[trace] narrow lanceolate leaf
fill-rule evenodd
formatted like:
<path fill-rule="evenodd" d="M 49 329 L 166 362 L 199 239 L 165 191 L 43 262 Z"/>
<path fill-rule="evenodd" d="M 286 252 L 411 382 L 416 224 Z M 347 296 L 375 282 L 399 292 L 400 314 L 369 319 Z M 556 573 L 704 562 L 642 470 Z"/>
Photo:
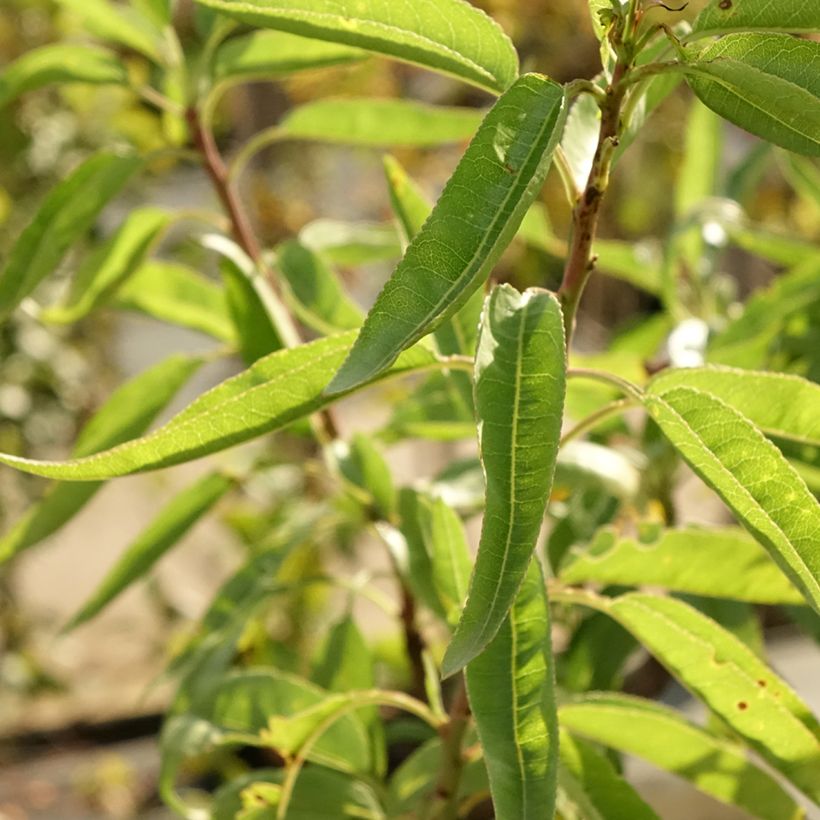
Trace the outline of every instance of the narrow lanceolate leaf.
<path fill-rule="evenodd" d="M 71 620 L 65 629 L 72 629 L 94 617 L 131 584 L 143 577 L 165 553 L 179 541 L 191 527 L 209 511 L 219 499 L 223 497 L 234 484 L 234 479 L 215 472 L 196 482 L 177 495 L 159 514 L 131 545 L 88 600 Z"/>
<path fill-rule="evenodd" d="M 809 708 L 757 655 L 736 637 L 714 621 L 680 600 L 639 593 L 631 593 L 615 599 L 598 598 L 596 605 L 627 629 L 667 668 L 769 763 L 815 801 L 820 797 L 820 728 Z"/>
<path fill-rule="evenodd" d="M 590 694 L 567 702 L 559 708 L 559 720 L 562 727 L 616 750 L 639 757 L 690 782 L 698 789 L 725 803 L 737 806 L 763 820 L 798 820 L 804 813 L 785 790 L 767 773 L 748 760 L 741 746 L 721 738 L 715 737 L 669 708 L 643 699 L 616 694 Z"/>
<path fill-rule="evenodd" d="M 199 331 L 220 340 L 232 343 L 236 341 L 237 334 L 229 314 L 226 295 L 223 289 L 194 270 L 178 263 L 155 259 L 145 262 L 117 291 L 113 301 L 116 306 L 137 311 L 159 320 Z"/>
<path fill-rule="evenodd" d="M 292 299 L 291 305 L 298 318 L 311 328 L 321 333 L 328 333 L 359 328 L 363 319 L 363 312 L 347 295 L 337 276 L 319 255 L 295 240 L 290 240 L 277 247 L 277 266 L 287 284 Z"/>
<path fill-rule="evenodd" d="M 795 375 L 712 366 L 701 368 L 664 370 L 651 381 L 649 391 L 660 394 L 674 387 L 688 387 L 710 393 L 741 413 L 764 433 L 804 444 L 820 445 L 820 385 Z"/>
<path fill-rule="evenodd" d="M 302 228 L 299 234 L 299 241 L 311 250 L 321 254 L 325 259 L 334 264 L 353 267 L 363 264 L 388 260 L 393 261 L 401 256 L 399 239 L 393 226 L 385 223 L 357 222 L 348 222 L 324 218 L 315 220 Z"/>
<path fill-rule="evenodd" d="M 458 515 L 440 497 L 435 499 L 420 497 L 418 509 L 419 525 L 427 552 L 430 558 L 433 585 L 438 595 L 444 609 L 453 624 L 457 621 L 460 608 L 467 593 L 472 563 L 463 525 Z"/>
<path fill-rule="evenodd" d="M 99 153 L 85 162 L 49 193 L 33 220 L 23 232 L 10 251 L 5 267 L 0 274 L 0 317 L 7 315 L 46 277 L 53 271 L 71 245 L 91 227 L 102 209 L 120 190 L 143 163 L 134 155 L 121 156 L 109 153 Z"/>
<path fill-rule="evenodd" d="M 774 445 L 742 415 L 722 401 L 707 393 L 684 387 L 675 387 L 658 393 L 650 392 L 645 395 L 645 403 L 652 417 L 675 448 L 701 478 L 716 491 L 742 524 L 766 547 L 772 557 L 814 608 L 820 612 L 820 551 L 817 547 L 820 537 L 820 506 L 803 481 Z"/>
<path fill-rule="evenodd" d="M 332 402 L 322 393 L 327 381 L 349 350 L 354 334 L 349 333 L 329 337 L 294 348 L 275 352 L 261 359 L 248 369 L 202 395 L 165 425 L 149 435 L 89 457 L 67 461 L 35 461 L 0 453 L 0 462 L 34 474 L 74 481 L 98 480 L 161 468 L 189 461 L 222 450 L 272 431 L 320 410 Z M 386 375 L 398 375 L 439 367 L 434 355 L 420 347 L 407 352 Z"/>
<path fill-rule="evenodd" d="M 487 766 L 496 818 L 500 820 L 539 820 L 553 816 L 558 762 L 558 739 L 548 601 L 540 565 L 534 559 L 513 606 L 496 636 L 483 653 L 467 665 L 466 676 L 471 709 L 475 719 Z"/>
<path fill-rule="evenodd" d="M 514 81 L 518 73 L 517 53 L 507 37 L 491 18 L 463 0 L 336 0 L 332 4 L 322 0 L 196 0 L 201 4 L 256 27 L 276 29 L 307 37 L 349 45 L 412 63 L 453 76 L 493 92 L 502 92 Z"/>
<path fill-rule="evenodd" d="M 702 50 L 692 50 L 686 64 L 686 79 L 702 102 L 717 113 L 742 128 L 777 145 L 799 153 L 820 156 L 820 43 L 783 34 L 740 33 L 727 35 Z"/>
<path fill-rule="evenodd" d="M 78 458 L 116 445 L 143 433 L 159 413 L 202 364 L 202 358 L 175 355 L 139 375 L 115 391 L 81 432 L 72 455 Z M 99 482 L 80 484 L 59 484 L 52 488 L 42 501 L 30 508 L 26 514 L 0 541 L 0 564 L 55 532 L 76 514 L 102 486 Z"/>
<path fill-rule="evenodd" d="M 475 367 L 475 392 L 479 429 L 479 443 L 486 479 L 486 504 L 479 549 L 467 599 L 458 628 L 442 662 L 444 676 L 452 675 L 481 653 L 499 629 L 525 576 L 541 525 L 554 474 L 563 412 L 566 366 L 562 314 L 556 298 L 545 291 L 530 290 L 521 295 L 509 285 L 497 286 L 485 303 Z"/>
<path fill-rule="evenodd" d="M 560 736 L 559 800 L 558 809 L 561 816 L 572 816 L 604 820 L 659 820 L 658 816 L 642 799 L 629 783 L 616 771 L 612 763 L 592 745 L 562 730 Z M 561 811 L 561 802 L 568 799 L 575 809 L 574 815 Z"/>
<path fill-rule="evenodd" d="M 662 531 L 658 538 L 647 543 L 626 537 L 619 537 L 615 529 L 602 529 L 588 548 L 571 552 L 560 573 L 561 582 L 568 584 L 596 583 L 626 586 L 656 586 L 679 592 L 765 604 L 802 604 L 802 597 L 755 539 L 740 529 L 713 530 L 691 527 L 686 529 Z"/>
<path fill-rule="evenodd" d="M 252 79 L 274 78 L 299 71 L 351 62 L 367 56 L 365 52 L 344 45 L 300 37 L 281 31 L 256 31 L 249 34 L 233 38 L 221 45 L 215 55 L 212 67 L 214 78 L 218 81 L 246 81 Z"/>
<path fill-rule="evenodd" d="M 121 61 L 111 52 L 103 48 L 73 44 L 53 44 L 29 51 L 0 72 L 0 109 L 22 94 L 55 83 L 122 84 L 127 83 L 127 74 Z"/>
<path fill-rule="evenodd" d="M 812 0 L 778 0 L 775 4 L 769 0 L 737 0 L 730 2 L 723 0 L 709 0 L 708 4 L 700 13 L 693 23 L 693 35 L 700 36 L 726 33 L 736 31 L 751 31 L 820 32 L 820 6 Z"/>
<path fill-rule="evenodd" d="M 44 311 L 42 318 L 47 321 L 63 323 L 73 322 L 86 315 L 99 304 L 104 302 L 139 266 L 161 233 L 170 223 L 171 213 L 158 208 L 146 207 L 133 210 L 114 235 L 91 253 L 76 273 L 68 300 L 61 306 Z"/>
<path fill-rule="evenodd" d="M 303 105 L 291 111 L 276 128 L 279 138 L 307 140 L 368 147 L 391 146 L 426 147 L 469 140 L 481 123 L 484 111 L 460 107 L 433 106 L 409 100 L 340 98 L 320 100 Z"/>
<path fill-rule="evenodd" d="M 403 247 L 407 247 L 414 236 L 420 231 L 430 214 L 432 207 L 421 189 L 393 156 L 387 155 L 384 159 L 384 167 L 392 210 L 401 236 Z"/>
<path fill-rule="evenodd" d="M 510 241 L 540 189 L 550 163 L 552 151 L 560 135 L 564 109 L 563 88 L 544 77 L 532 74 L 522 77 L 491 109 L 443 192 L 429 219 L 408 247 L 407 252 L 373 306 L 350 355 L 328 389 L 337 392 L 355 387 L 390 365 L 397 355 L 457 312 L 480 287 Z"/>
<path fill-rule="evenodd" d="M 157 62 L 162 61 L 163 42 L 161 29 L 150 20 L 132 8 L 104 0 L 57 0 L 60 5 L 69 9 L 80 17 L 88 31 L 105 40 L 123 45 L 140 53 Z"/>

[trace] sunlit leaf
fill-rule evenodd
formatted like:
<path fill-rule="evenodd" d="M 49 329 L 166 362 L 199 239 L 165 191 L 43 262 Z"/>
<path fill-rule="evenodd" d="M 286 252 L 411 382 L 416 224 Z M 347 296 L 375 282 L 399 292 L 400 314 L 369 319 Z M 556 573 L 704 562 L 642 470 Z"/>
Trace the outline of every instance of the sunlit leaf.
<path fill-rule="evenodd" d="M 7 315 L 46 277 L 52 273 L 66 252 L 95 222 L 100 212 L 142 165 L 142 160 L 132 155 L 119 155 L 101 152 L 88 159 L 48 194 L 32 221 L 12 246 L 0 275 L 0 317 Z"/>
<path fill-rule="evenodd" d="M 442 664 L 444 676 L 452 675 L 476 657 L 495 636 L 516 596 L 530 560 L 541 525 L 554 473 L 563 411 L 566 364 L 561 310 L 554 296 L 546 291 L 530 290 L 521 295 L 507 284 L 495 288 L 485 304 L 475 367 L 476 408 L 479 421 L 479 444 L 486 477 L 486 500 L 483 527 L 476 563 L 461 620 Z"/>
<path fill-rule="evenodd" d="M 740 413 L 714 396 L 688 387 L 661 387 L 646 394 L 645 403 L 652 417 L 675 448 L 701 478 L 716 491 L 742 524 L 766 547 L 772 557 L 814 608 L 820 610 L 820 551 L 816 548 L 820 533 L 820 506 L 797 474 L 778 450 Z"/>
<path fill-rule="evenodd" d="M 542 573 L 537 560 L 533 560 L 513 606 L 495 637 L 482 653 L 467 665 L 466 676 L 471 708 L 475 719 L 489 775 L 495 813 L 497 820 L 534 820 L 553 816 L 558 760 L 558 739 L 548 603 Z"/>
<path fill-rule="evenodd" d="M 490 18 L 463 0 L 339 0 L 331 5 L 321 0 L 196 0 L 203 5 L 260 28 L 273 28 L 312 38 L 345 44 L 416 64 L 451 75 L 491 91 L 504 91 L 515 79 L 518 72 L 518 55 L 507 37 Z"/>
<path fill-rule="evenodd" d="M 530 74 L 521 78 L 491 109 L 444 190 L 428 221 L 414 239 L 370 312 L 350 355 L 328 389 L 335 393 L 359 385 L 388 366 L 398 354 L 455 314 L 487 279 L 488 274 L 513 237 L 540 188 L 549 167 L 553 147 L 560 136 L 563 119 L 564 89 L 543 76 Z"/>
<path fill-rule="evenodd" d="M 116 84 L 122 85 L 127 82 L 127 74 L 121 61 L 111 52 L 102 48 L 75 44 L 52 44 L 28 51 L 0 72 L 0 109 L 21 95 L 47 85 L 58 83 Z"/>
<path fill-rule="evenodd" d="M 783 34 L 737 33 L 721 38 L 701 51 L 693 51 L 686 63 L 686 80 L 704 104 L 733 123 L 777 145 L 799 153 L 820 156 L 820 56 L 820 43 Z"/>
<path fill-rule="evenodd" d="M 768 0 L 710 0 L 693 23 L 693 34 L 700 36 L 738 31 L 757 31 L 816 32 L 820 31 L 820 8 L 811 0 L 777 0 L 776 4 Z"/>
<path fill-rule="evenodd" d="M 70 480 L 97 480 L 179 464 L 235 445 L 279 428 L 322 409 L 332 401 L 323 392 L 329 378 L 349 350 L 355 333 L 348 333 L 322 339 L 295 348 L 275 352 L 258 361 L 247 370 L 203 394 L 165 425 L 149 435 L 96 455 L 65 462 L 31 460 L 0 453 L 0 462 L 40 475 Z M 416 372 L 439 366 L 434 356 L 421 347 L 407 352 L 386 375 Z"/>
<path fill-rule="evenodd" d="M 753 816 L 767 820 L 797 820 L 804 814 L 784 789 L 766 772 L 749 761 L 740 746 L 727 740 L 715 737 L 669 708 L 643 699 L 616 694 L 589 694 L 560 705 L 559 716 L 561 726 L 619 751 L 637 756 L 690 782 L 700 790 L 723 802 L 743 808 Z"/>
<path fill-rule="evenodd" d="M 614 529 L 603 529 L 588 548 L 575 550 L 561 568 L 560 577 L 565 584 L 576 584 L 591 582 L 629 586 L 656 586 L 680 592 L 768 604 L 793 604 L 802 602 L 802 597 L 755 540 L 741 530 L 724 529 L 714 530 L 690 527 L 677 530 L 663 530 L 656 539 L 646 542 L 619 536 Z"/>

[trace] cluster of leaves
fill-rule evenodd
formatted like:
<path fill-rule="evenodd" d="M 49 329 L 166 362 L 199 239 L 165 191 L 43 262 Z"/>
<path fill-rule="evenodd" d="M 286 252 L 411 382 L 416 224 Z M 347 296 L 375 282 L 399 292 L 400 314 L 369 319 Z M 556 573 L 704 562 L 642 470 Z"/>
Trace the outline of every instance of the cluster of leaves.
<path fill-rule="evenodd" d="M 466 817 L 489 796 L 498 819 L 655 817 L 603 748 L 640 756 L 758 818 L 800 817 L 790 786 L 820 802 L 820 732 L 807 705 L 762 659 L 754 605 L 781 605 L 815 628 L 820 605 L 820 391 L 813 321 L 820 305 L 820 254 L 805 241 L 764 231 L 744 217 L 735 194 L 775 156 L 801 196 L 820 203 L 818 170 L 805 156 L 820 156 L 820 44 L 800 35 L 820 31 L 820 7 L 804 0 L 709 2 L 691 25 L 670 30 L 655 4 L 598 0 L 589 3 L 603 58 L 599 77 L 562 86 L 539 73 L 520 74 L 517 51 L 495 22 L 463 0 L 197 0 L 198 45 L 185 54 L 175 33 L 170 0 L 59 0 L 83 19 L 96 44 L 62 43 L 28 52 L 0 74 L 0 106 L 49 83 L 124 85 L 163 114 L 169 145 L 193 146 L 223 205 L 232 237 L 210 235 L 202 242 L 220 262 L 221 284 L 154 252 L 179 215 L 151 205 L 136 209 L 79 263 L 64 301 L 37 309 L 43 323 L 75 322 L 105 305 L 134 310 L 206 333 L 248 365 L 150 433 L 151 424 L 205 359 L 174 355 L 119 388 L 84 428 L 68 461 L 38 461 L 0 453 L 0 462 L 56 482 L 0 542 L 0 560 L 7 561 L 58 531 L 108 479 L 188 462 L 280 430 L 272 448 L 238 470 L 219 465 L 166 504 L 70 624 L 75 627 L 101 611 L 228 494 L 242 495 L 249 508 L 233 522 L 249 549 L 246 563 L 224 585 L 169 671 L 180 683 L 163 732 L 162 795 L 181 815 L 193 817 Z M 394 223 L 377 229 L 318 222 L 271 250 L 261 248 L 237 191 L 236 180 L 256 152 L 273 141 L 298 139 L 363 146 L 435 146 L 472 138 L 434 208 L 393 156 L 384 161 Z M 486 112 L 401 100 L 325 99 L 298 108 L 244 146 L 226 167 L 214 141 L 211 122 L 221 96 L 230 85 L 369 58 L 374 53 L 454 77 L 497 97 Z M 600 200 L 623 151 L 682 78 L 695 92 L 673 228 L 657 260 L 629 244 L 595 239 Z M 150 156 L 104 150 L 85 161 L 51 192 L 9 253 L 0 274 L 0 311 L 9 317 L 52 274 L 113 198 L 152 164 Z M 380 687 L 373 653 L 349 611 L 331 627 L 317 658 L 295 657 L 266 630 L 268 612 L 299 601 L 316 584 L 378 601 L 403 629 L 412 684 Z M 396 487 L 376 440 L 339 436 L 332 404 L 389 378 L 405 389 L 379 439 L 478 440 L 480 455 L 410 487 Z M 654 295 L 663 309 L 649 322 L 620 336 L 606 355 L 584 358 L 571 348 L 578 302 L 595 266 Z M 388 550 L 403 605 L 383 600 L 364 575 L 352 581 L 315 572 L 314 555 L 347 543 L 351 531 L 376 533 Z M 640 644 L 709 709 L 713 719 L 705 728 L 652 701 L 621 693 L 624 667 Z M 719 247 L 728 242 L 787 268 L 772 287 L 732 314 L 721 287 Z M 567 260 L 558 293 L 487 283 L 503 252 L 515 239 Z M 718 529 L 675 526 L 672 492 L 680 460 L 715 492 L 740 526 Z M 232 779 L 213 795 L 179 792 L 179 771 L 194 758 L 222 756 L 240 747 L 259 747 L 272 765 Z M 366 317 L 344 291 L 336 267 L 395 257 L 395 269 Z M 554 162 L 566 190 L 574 224 L 567 245 L 553 235 L 538 196 Z M 308 470 L 282 494 L 279 443 L 294 439 L 323 478 L 326 494 L 307 493 Z M 720 187 L 722 117 L 763 139 Z M 484 513 L 477 557 L 471 558 L 463 521 Z M 570 637 L 563 652 L 552 650 L 553 617 Z M 533 558 L 545 515 L 552 523 L 543 555 Z M 129 71 L 118 52 L 142 57 L 145 71 Z M 668 361 L 644 368 L 665 339 Z M 450 708 L 443 706 L 441 679 L 454 681 Z M 622 420 L 627 407 L 642 411 L 638 426 Z M 412 751 L 396 766 L 392 752 L 408 742 Z"/>

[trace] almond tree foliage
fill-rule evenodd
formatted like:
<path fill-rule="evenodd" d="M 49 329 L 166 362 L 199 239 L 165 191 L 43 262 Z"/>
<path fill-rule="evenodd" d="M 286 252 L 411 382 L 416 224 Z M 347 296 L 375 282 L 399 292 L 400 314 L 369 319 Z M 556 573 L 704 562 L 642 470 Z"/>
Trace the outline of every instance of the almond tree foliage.
<path fill-rule="evenodd" d="M 30 50 L 0 72 L 0 106 L 53 83 L 121 86 L 162 116 L 168 147 L 161 156 L 111 148 L 91 155 L 48 194 L 1 264 L 0 309 L 6 318 L 22 307 L 45 323 L 73 323 L 102 308 L 133 309 L 213 336 L 216 357 L 238 355 L 248 368 L 203 394 L 150 433 L 149 426 L 208 357 L 173 355 L 120 387 L 83 429 L 68 461 L 40 461 L 0 453 L 4 465 L 53 480 L 46 494 L 0 539 L 0 560 L 7 563 L 66 524 L 107 480 L 200 459 L 264 436 L 247 459 L 210 459 L 205 474 L 165 504 L 68 625 L 76 629 L 149 572 L 192 526 L 229 495 L 242 500 L 233 522 L 244 543 L 245 564 L 221 587 L 193 637 L 168 665 L 177 688 L 162 734 L 161 796 L 181 816 L 193 818 L 468 818 L 482 807 L 501 820 L 656 817 L 621 773 L 619 752 L 636 755 L 755 817 L 777 820 L 804 816 L 803 802 L 820 802 L 820 731 L 810 708 L 764 660 L 756 605 L 780 606 L 816 633 L 820 599 L 820 402 L 817 323 L 820 318 L 820 253 L 810 243 L 756 226 L 737 206 L 738 192 L 773 157 L 799 196 L 816 209 L 820 199 L 820 41 L 820 4 L 806 0 L 709 0 L 692 22 L 670 26 L 667 8 L 648 0 L 590 0 L 590 20 L 600 42 L 601 72 L 563 85 L 540 73 L 520 73 L 518 52 L 497 23 L 465 0 L 195 0 L 196 36 L 182 48 L 172 0 L 58 0 L 83 21 L 88 36 Z M 467 145 L 435 205 L 393 156 L 386 156 L 384 199 L 395 219 L 382 227 L 316 223 L 270 249 L 260 241 L 237 181 L 258 151 L 282 139 L 372 147 Z M 486 109 L 423 104 L 410 99 L 322 98 L 295 109 L 224 159 L 213 132 L 220 100 L 233 85 L 374 58 L 402 61 L 478 89 Z M 674 198 L 675 222 L 660 254 L 595 234 L 610 178 L 637 135 L 653 128 L 652 112 L 683 82 L 691 89 L 684 161 Z M 182 215 L 153 205 L 133 208 L 116 231 L 73 260 L 72 284 L 59 304 L 37 303 L 38 287 L 84 242 L 108 202 L 175 152 L 202 165 L 223 210 L 200 243 L 219 268 L 220 281 L 156 249 Z M 577 354 L 572 341 L 587 280 L 600 274 L 622 278 L 655 298 L 658 311 L 595 357 Z M 481 454 L 407 486 L 397 486 L 381 448 L 401 440 L 472 441 Z M 647 652 L 708 709 L 703 726 L 625 686 L 627 662 Z M 299 656 L 270 628 L 272 612 L 298 630 L 305 593 L 316 588 L 341 590 L 350 602 L 344 614 L 330 613 L 318 653 Z M 731 311 L 717 269 L 719 244 L 729 243 L 784 268 L 772 286 Z M 562 260 L 563 276 L 554 291 L 495 283 L 492 271 L 514 240 Z M 385 596 L 366 569 L 353 579 L 322 571 L 321 556 L 350 550 L 362 533 L 380 540 L 391 560 L 396 596 Z M 723 501 L 735 524 L 717 529 L 675 523 L 674 490 L 684 464 Z M 389 683 L 351 605 L 359 598 L 384 608 L 406 657 Z M 370 435 L 350 435 L 337 424 L 333 406 L 350 395 L 382 392 L 396 400 L 391 420 Z M 366 315 L 347 291 L 338 269 L 388 259 L 395 269 Z M 732 172 L 728 189 L 717 182 L 726 120 L 760 138 Z M 565 239 L 553 233 L 540 194 L 549 174 L 563 183 L 572 224 Z M 190 787 L 193 762 L 222 761 L 223 784 L 212 793 Z M 239 771 L 223 761 L 251 746 L 269 766 Z M 469 550 L 464 520 L 484 513 L 476 557 Z M 304 475 L 288 484 L 276 479 L 290 459 Z"/>

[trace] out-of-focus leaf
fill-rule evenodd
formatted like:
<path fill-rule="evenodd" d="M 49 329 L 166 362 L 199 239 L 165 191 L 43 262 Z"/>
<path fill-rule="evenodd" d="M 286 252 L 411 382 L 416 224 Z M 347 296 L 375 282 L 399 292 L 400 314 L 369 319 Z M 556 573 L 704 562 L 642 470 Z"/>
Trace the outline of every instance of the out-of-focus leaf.
<path fill-rule="evenodd" d="M 458 619 L 459 610 L 466 596 L 472 567 L 472 563 L 466 537 L 462 523 L 457 514 L 440 498 L 433 499 L 421 497 L 418 510 L 420 528 L 426 549 L 430 559 L 433 584 L 451 623 L 455 623 Z"/>
<path fill-rule="evenodd" d="M 167 551 L 175 545 L 234 485 L 234 479 L 219 473 L 212 473 L 180 492 L 158 515 L 130 546 L 79 611 L 70 621 L 66 629 L 72 629 L 94 617 L 131 584 L 143 577 Z"/>
<path fill-rule="evenodd" d="M 321 333 L 330 333 L 341 330 L 351 330 L 360 326 L 363 319 L 363 312 L 347 295 L 338 278 L 319 255 L 295 240 L 290 240 L 277 247 L 277 261 L 278 267 L 293 297 L 292 306 L 297 316 L 308 326 Z"/>
<path fill-rule="evenodd" d="M 403 247 L 407 247 L 414 236 L 420 231 L 430 214 L 432 207 L 419 187 L 394 157 L 387 154 L 384 159 L 384 165 L 391 205 L 401 236 Z"/>
<path fill-rule="evenodd" d="M 28 51 L 0 72 L 0 109 L 24 93 L 55 83 L 116 84 L 123 85 L 128 81 L 127 73 L 121 61 L 111 52 L 103 48 L 74 44 L 52 44 Z"/>
<path fill-rule="evenodd" d="M 491 109 L 448 183 L 430 217 L 413 241 L 371 310 L 350 355 L 327 389 L 337 393 L 362 383 L 393 362 L 398 354 L 456 313 L 482 284 L 512 238 L 543 183 L 563 124 L 564 93 L 561 87 L 539 74 L 524 75 Z"/>
<path fill-rule="evenodd" d="M 588 549 L 577 549 L 563 565 L 560 574 L 561 581 L 570 585 L 591 582 L 629 586 L 656 586 L 680 592 L 766 604 L 793 604 L 802 602 L 802 597 L 755 540 L 741 530 L 713 530 L 690 527 L 685 529 L 662 531 L 657 539 L 647 542 L 619 536 L 614 529 L 602 529 Z"/>
<path fill-rule="evenodd" d="M 281 139 L 307 140 L 368 147 L 395 146 L 425 147 L 469 140 L 480 125 L 484 112 L 476 109 L 436 106 L 403 99 L 373 99 L 338 98 L 317 100 L 295 108 L 285 116 L 275 129 Z"/>
<path fill-rule="evenodd" d="M 335 450 L 341 472 L 348 481 L 365 491 L 373 501 L 373 511 L 378 517 L 390 521 L 397 506 L 397 497 L 390 470 L 382 455 L 373 443 L 370 438 L 362 434 L 355 434 L 349 445 L 343 442 L 337 442 Z"/>
<path fill-rule="evenodd" d="M 331 263 L 346 266 L 357 266 L 364 263 L 394 260 L 401 256 L 401 249 L 398 237 L 392 225 L 376 223 L 352 223 L 329 219 L 318 219 L 305 226 L 299 233 L 299 240 L 304 246 L 321 255 Z"/>
<path fill-rule="evenodd" d="M 116 306 L 137 311 L 159 320 L 199 331 L 222 341 L 236 343 L 237 334 L 230 316 L 224 290 L 195 271 L 179 264 L 155 259 L 144 263 L 115 294 L 113 302 Z"/>
<path fill-rule="evenodd" d="M 322 409 L 333 401 L 324 395 L 324 386 L 350 348 L 354 336 L 352 332 L 318 340 L 290 349 L 275 352 L 258 361 L 243 373 L 229 379 L 202 395 L 165 425 L 149 435 L 95 455 L 64 462 L 36 461 L 0 453 L 0 462 L 38 475 L 75 481 L 98 480 L 180 464 L 235 445 L 280 428 Z M 423 371 L 439 366 L 433 354 L 418 346 L 406 353 L 387 374 L 394 375 Z"/>
<path fill-rule="evenodd" d="M 795 375 L 721 367 L 664 370 L 652 379 L 649 389 L 653 392 L 662 393 L 674 387 L 688 387 L 709 393 L 737 410 L 766 434 L 800 443 L 820 446 L 820 385 Z"/>
<path fill-rule="evenodd" d="M 555 470 L 564 401 L 566 364 L 562 314 L 556 298 L 546 291 L 530 290 L 521 294 L 507 284 L 496 287 L 486 301 L 475 365 L 475 387 L 480 449 L 486 477 L 486 504 L 480 545 L 467 601 L 442 665 L 445 677 L 454 674 L 482 651 L 500 628 L 526 573 L 541 525 Z"/>
<path fill-rule="evenodd" d="M 783 34 L 769 33 L 738 33 L 724 36 L 702 50 L 692 47 L 686 65 L 686 80 L 704 104 L 733 123 L 775 144 L 801 154 L 820 156 L 820 56 L 820 43 Z"/>
<path fill-rule="evenodd" d="M 162 62 L 164 49 L 161 30 L 148 19 L 133 8 L 113 3 L 108 0 L 58 0 L 60 5 L 69 9 L 79 17 L 89 31 L 104 40 L 123 45 L 157 62 Z"/>
<path fill-rule="evenodd" d="M 48 194 L 34 218 L 12 247 L 0 276 L 0 317 L 7 315 L 46 277 L 52 273 L 70 246 L 92 226 L 103 207 L 114 197 L 142 165 L 142 160 L 133 155 L 119 155 L 102 152 L 89 158 Z"/>
<path fill-rule="evenodd" d="M 560 706 L 559 715 L 561 726 L 619 751 L 637 756 L 692 783 L 695 787 L 725 803 L 737 806 L 763 820 L 797 820 L 804 814 L 784 789 L 767 773 L 748 760 L 741 747 L 729 741 L 715 737 L 669 708 L 643 699 L 616 694 L 592 694 L 579 697 Z"/>
<path fill-rule="evenodd" d="M 217 81 L 244 81 L 258 79 L 274 78 L 304 70 L 347 63 L 361 59 L 368 55 L 361 50 L 338 44 L 298 36 L 281 31 L 257 31 L 233 38 L 222 44 L 216 52 L 212 66 L 213 75 Z"/>
<path fill-rule="evenodd" d="M 191 713 L 207 720 L 226 732 L 246 737 L 249 743 L 262 746 L 268 743 L 266 734 L 272 718 L 279 717 L 287 718 L 322 703 L 328 696 L 324 690 L 304 679 L 269 668 L 255 668 L 230 673 L 217 680 L 193 700 Z M 367 731 L 358 717 L 352 713 L 340 717 L 318 740 L 309 756 L 311 760 L 341 771 L 352 772 L 368 772 L 372 763 Z"/>
<path fill-rule="evenodd" d="M 177 392 L 202 364 L 202 358 L 180 355 L 175 355 L 139 375 L 116 390 L 80 433 L 73 451 L 74 457 L 82 457 L 118 444 L 144 432 Z M 103 484 L 97 482 L 81 483 L 58 484 L 50 489 L 43 500 L 31 507 L 27 512 L 0 541 L 0 564 L 54 533 L 80 511 Z"/>
<path fill-rule="evenodd" d="M 89 313 L 98 305 L 107 301 L 109 296 L 135 272 L 158 238 L 170 222 L 171 214 L 164 210 L 149 206 L 132 211 L 114 235 L 91 253 L 76 273 L 68 299 L 60 306 L 44 311 L 43 320 L 67 324 L 76 321 Z"/>
<path fill-rule="evenodd" d="M 723 0 L 710 0 L 693 23 L 693 33 L 696 37 L 738 31 L 755 31 L 816 32 L 820 31 L 820 9 L 814 3 L 807 0 L 780 0 L 776 3 L 772 3 L 768 0 L 743 0 L 727 3 Z"/>
<path fill-rule="evenodd" d="M 500 820 L 534 820 L 552 816 L 555 799 L 558 758 L 558 731 L 554 687 L 554 672 L 551 646 L 549 610 L 543 575 L 537 560 L 532 560 L 529 570 L 512 607 L 495 637 L 482 653 L 467 665 L 466 678 L 471 708 L 475 719 L 488 771 L 496 817 Z"/>
<path fill-rule="evenodd" d="M 490 18 L 463 0 L 369 0 L 365 4 L 352 0 L 339 0 L 330 6 L 323 0 L 196 0 L 203 5 L 218 10 L 233 18 L 260 28 L 267 27 L 317 39 L 345 44 L 413 63 L 453 76 L 494 92 L 504 91 L 515 79 L 518 73 L 517 53 L 508 38 Z"/>
<path fill-rule="evenodd" d="M 820 552 L 816 547 L 820 533 L 820 506 L 795 471 L 773 444 L 742 415 L 719 399 L 707 393 L 687 387 L 651 387 L 644 400 L 651 416 L 677 451 L 703 480 L 718 493 L 739 520 L 767 549 L 772 557 L 814 608 L 820 610 Z"/>
<path fill-rule="evenodd" d="M 559 788 L 567 792 L 567 797 L 573 801 L 578 800 L 579 816 L 607 820 L 659 820 L 658 816 L 617 771 L 610 761 L 590 744 L 562 730 L 560 736 L 560 753 Z"/>

